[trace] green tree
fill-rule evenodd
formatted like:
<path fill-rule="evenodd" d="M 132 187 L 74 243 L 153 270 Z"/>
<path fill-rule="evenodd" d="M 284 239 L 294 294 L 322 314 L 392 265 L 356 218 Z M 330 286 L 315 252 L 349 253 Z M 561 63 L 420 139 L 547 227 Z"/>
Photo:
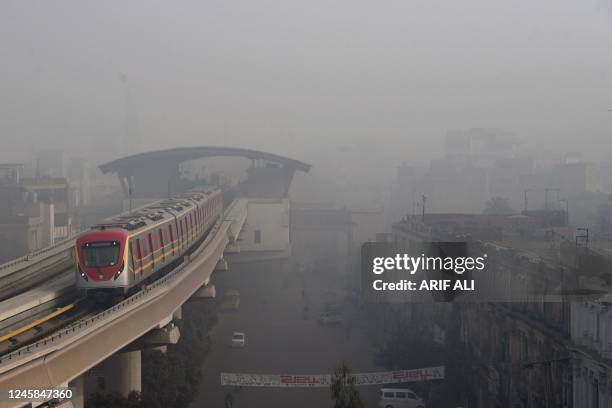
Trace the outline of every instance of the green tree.
<path fill-rule="evenodd" d="M 486 207 L 482 213 L 489 214 L 511 214 L 515 212 L 511 207 L 507 199 L 502 197 L 493 197 L 487 202 Z"/>
<path fill-rule="evenodd" d="M 351 375 L 351 370 L 346 362 L 342 362 L 335 370 L 332 379 L 331 390 L 332 398 L 334 401 L 334 408 L 365 408 L 365 405 L 359 393 L 355 388 L 355 377 Z"/>

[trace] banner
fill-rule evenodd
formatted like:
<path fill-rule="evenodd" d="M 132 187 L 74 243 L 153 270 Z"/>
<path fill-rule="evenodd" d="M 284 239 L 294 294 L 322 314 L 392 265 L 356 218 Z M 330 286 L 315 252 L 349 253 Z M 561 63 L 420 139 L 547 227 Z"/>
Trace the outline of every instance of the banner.
<path fill-rule="evenodd" d="M 231 373 L 221 373 L 221 386 L 228 386 L 257 387 L 330 387 L 332 380 L 332 375 L 328 374 L 257 374 Z M 434 367 L 406 370 L 400 370 L 384 372 L 364 373 L 358 373 L 353 375 L 356 386 L 392 384 L 444 379 L 445 367 L 443 366 Z"/>

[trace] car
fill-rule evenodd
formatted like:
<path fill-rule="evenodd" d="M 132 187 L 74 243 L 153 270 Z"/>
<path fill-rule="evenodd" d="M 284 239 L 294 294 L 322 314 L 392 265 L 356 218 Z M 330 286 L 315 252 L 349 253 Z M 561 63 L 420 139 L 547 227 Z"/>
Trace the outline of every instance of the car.
<path fill-rule="evenodd" d="M 241 332 L 234 332 L 231 339 L 231 347 L 236 348 L 244 348 L 246 344 L 246 338 L 245 333 Z"/>
<path fill-rule="evenodd" d="M 414 391 L 404 388 L 381 388 L 380 393 L 379 408 L 425 408 L 425 404 L 422 398 L 418 397 Z"/>
<path fill-rule="evenodd" d="M 338 325 L 342 323 L 342 317 L 336 314 L 327 312 L 325 312 L 320 315 L 318 320 L 319 324 L 324 325 Z"/>

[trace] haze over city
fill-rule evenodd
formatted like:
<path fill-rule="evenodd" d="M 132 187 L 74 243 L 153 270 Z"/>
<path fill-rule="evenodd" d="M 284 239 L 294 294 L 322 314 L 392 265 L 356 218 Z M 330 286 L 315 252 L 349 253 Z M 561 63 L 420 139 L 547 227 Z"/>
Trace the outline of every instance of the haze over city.
<path fill-rule="evenodd" d="M 256 147 L 294 156 L 304 152 L 333 151 L 348 145 L 377 146 L 382 155 L 397 160 L 418 160 L 435 155 L 447 131 L 477 127 L 499 128 L 514 132 L 534 147 L 564 151 L 580 150 L 597 160 L 610 151 L 612 92 L 612 6 L 605 0 L 482 1 L 343 1 L 323 1 L 95 2 L 62 1 L 39 3 L 3 1 L 0 16 L 0 48 L 3 54 L 0 66 L 0 131 L 5 142 L 0 156 L 3 160 L 30 159 L 38 148 L 60 148 L 98 163 L 118 155 L 179 145 L 223 145 Z"/>
<path fill-rule="evenodd" d="M 612 0 L 374 0 L 42 1 L 7 0 L 0 2 L 0 408 L 237 408 L 612 408 Z"/>

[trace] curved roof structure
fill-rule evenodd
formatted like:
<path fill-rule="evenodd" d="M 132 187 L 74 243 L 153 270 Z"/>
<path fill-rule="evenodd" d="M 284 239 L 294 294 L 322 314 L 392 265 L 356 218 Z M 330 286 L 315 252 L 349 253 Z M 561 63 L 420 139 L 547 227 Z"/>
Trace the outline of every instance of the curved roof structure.
<path fill-rule="evenodd" d="M 186 147 L 167 149 L 141 153 L 125 157 L 100 165 L 99 167 L 103 173 L 115 172 L 119 173 L 139 166 L 146 165 L 159 161 L 165 161 L 180 162 L 190 160 L 194 160 L 206 157 L 227 156 L 234 156 L 273 162 L 307 173 L 312 165 L 286 157 L 270 153 L 255 150 L 239 148 L 211 146 L 197 146 L 195 147 Z"/>

